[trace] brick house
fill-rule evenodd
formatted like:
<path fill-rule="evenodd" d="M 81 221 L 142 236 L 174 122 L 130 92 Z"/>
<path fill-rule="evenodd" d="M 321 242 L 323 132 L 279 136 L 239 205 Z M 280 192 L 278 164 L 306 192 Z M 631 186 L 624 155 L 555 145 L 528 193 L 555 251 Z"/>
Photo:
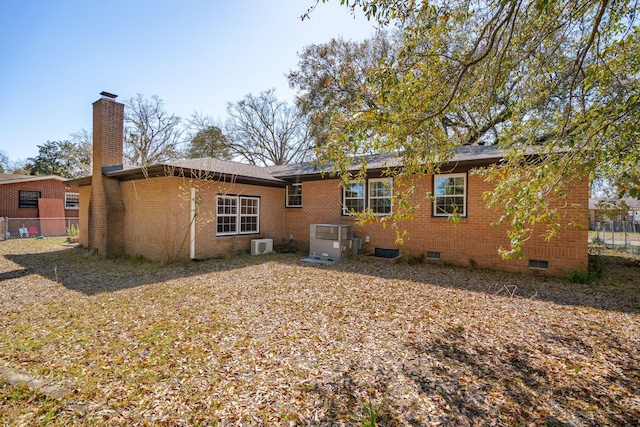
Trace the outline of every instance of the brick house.
<path fill-rule="evenodd" d="M 589 198 L 589 226 L 591 230 L 617 231 L 640 232 L 640 200 L 629 198 L 610 199 L 602 198 Z"/>
<path fill-rule="evenodd" d="M 43 176 L 36 176 L 0 173 L 0 217 L 7 221 L 9 236 L 20 236 L 20 228 L 31 228 L 30 237 L 33 233 L 48 235 L 64 235 L 66 231 L 66 225 L 69 220 L 77 221 L 79 214 L 79 193 L 78 186 L 70 183 L 68 179 L 53 175 Z"/>
<path fill-rule="evenodd" d="M 353 235 L 362 239 L 364 249 L 383 248 L 398 249 L 401 253 L 414 254 L 428 253 L 442 262 L 524 272 L 534 268 L 548 274 L 563 274 L 575 269 L 586 270 L 588 261 L 588 184 L 587 179 L 571 191 L 567 203 L 583 206 L 583 210 L 567 220 L 579 223 L 583 227 L 566 229 L 549 242 L 534 236 L 525 245 L 525 259 L 503 261 L 497 248 L 510 244 L 504 229 L 494 227 L 490 224 L 499 218 L 500 212 L 487 209 L 481 193 L 492 190 L 482 179 L 469 173 L 472 168 L 491 164 L 501 159 L 501 152 L 491 147 L 474 147 L 459 153 L 445 174 L 423 177 L 417 180 L 418 194 L 430 192 L 436 196 L 433 203 L 423 201 L 412 219 L 399 224 L 409 232 L 410 239 L 402 246 L 397 246 L 395 232 L 375 222 L 359 226 L 347 209 L 369 207 L 382 214 L 391 209 L 390 198 L 394 183 L 380 173 L 394 160 L 388 156 L 371 156 L 368 163 L 368 179 L 364 182 L 354 182 L 344 189 L 339 180 L 324 176 L 310 164 L 261 167 L 209 158 L 178 161 L 141 168 L 122 166 L 122 145 L 124 105 L 115 101 L 115 96 L 103 92 L 103 97 L 94 103 L 94 168 L 92 176 L 73 180 L 80 187 L 80 244 L 106 256 L 141 256 L 153 260 L 182 259 L 203 259 L 238 250 L 248 250 L 253 239 L 270 238 L 277 244 L 295 239 L 300 249 L 308 247 L 310 225 L 318 223 L 349 224 L 353 226 Z M 454 201 L 462 218 L 455 227 L 448 220 Z"/>

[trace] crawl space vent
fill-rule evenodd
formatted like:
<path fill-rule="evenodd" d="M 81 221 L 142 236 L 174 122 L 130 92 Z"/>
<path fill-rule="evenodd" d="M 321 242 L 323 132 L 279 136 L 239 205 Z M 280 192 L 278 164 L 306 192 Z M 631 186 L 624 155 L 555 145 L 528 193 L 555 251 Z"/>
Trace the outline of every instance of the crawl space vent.
<path fill-rule="evenodd" d="M 530 269 L 543 270 L 547 270 L 548 268 L 548 261 L 544 260 L 529 260 L 529 267 Z"/>
<path fill-rule="evenodd" d="M 399 257 L 399 250 L 397 249 L 375 248 L 374 253 L 375 257 L 388 258 L 390 259 Z"/>

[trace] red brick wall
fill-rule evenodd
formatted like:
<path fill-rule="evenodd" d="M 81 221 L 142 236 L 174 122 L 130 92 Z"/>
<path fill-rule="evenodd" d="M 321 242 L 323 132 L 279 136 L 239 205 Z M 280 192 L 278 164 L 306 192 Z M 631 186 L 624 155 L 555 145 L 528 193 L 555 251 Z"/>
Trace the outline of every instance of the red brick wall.
<path fill-rule="evenodd" d="M 196 240 L 196 251 L 197 257 L 202 258 L 238 251 L 250 251 L 250 241 L 254 239 L 271 238 L 275 246 L 284 242 L 284 188 L 276 188 L 237 184 L 215 183 L 211 182 L 202 187 L 199 192 L 202 202 L 200 209 L 202 213 L 202 220 L 199 224 Z M 260 233 L 248 235 L 216 236 L 216 197 L 219 194 L 260 197 Z"/>
<path fill-rule="evenodd" d="M 293 234 L 302 249 L 309 246 L 309 225 L 315 223 L 338 223 L 354 225 L 354 237 L 361 237 L 363 249 L 373 253 L 374 247 L 399 249 L 401 253 L 418 254 L 430 251 L 441 253 L 441 261 L 496 269 L 526 272 L 531 271 L 528 266 L 529 259 L 549 261 L 548 274 L 561 275 L 575 269 L 586 270 L 588 261 L 588 226 L 587 213 L 589 189 L 587 179 L 570 191 L 567 205 L 577 204 L 582 207 L 579 211 L 566 209 L 565 222 L 577 221 L 581 228 L 572 227 L 562 231 L 557 237 L 548 242 L 537 235 L 543 232 L 542 228 L 525 244 L 524 259 L 503 261 L 498 252 L 499 246 L 508 247 L 509 243 L 505 226 L 497 227 L 490 225 L 500 217 L 500 211 L 486 209 L 486 201 L 482 199 L 482 192 L 491 190 L 491 186 L 478 177 L 470 174 L 468 178 L 467 197 L 468 216 L 455 225 L 446 218 L 432 217 L 432 203 L 426 199 L 415 199 L 420 206 L 412 219 L 399 223 L 400 230 L 406 230 L 408 234 L 403 245 L 397 244 L 395 231 L 389 226 L 385 228 L 377 221 L 360 227 L 353 218 L 341 214 L 342 192 L 337 179 L 303 182 L 303 208 L 285 208 L 285 235 Z M 427 176 L 417 182 L 417 194 L 422 195 L 432 191 L 432 176 Z M 365 244 L 365 236 L 370 236 L 370 244 Z"/>
<path fill-rule="evenodd" d="M 397 244 L 395 231 L 376 222 L 360 226 L 354 218 L 342 215 L 341 208 L 342 193 L 337 179 L 303 182 L 303 208 L 285 208 L 285 189 L 247 185 L 197 181 L 176 177 L 169 177 L 120 182 L 124 212 L 124 245 L 126 254 L 162 261 L 172 258 L 187 259 L 189 255 L 190 188 L 195 185 L 200 202 L 196 235 L 196 258 L 207 258 L 232 252 L 249 250 L 251 239 L 272 238 L 275 245 L 287 241 L 291 233 L 301 248 L 308 248 L 309 226 L 314 223 L 340 223 L 354 225 L 354 236 L 362 238 L 363 249 L 371 253 L 375 247 L 399 249 L 403 254 L 419 254 L 429 251 L 440 252 L 442 262 L 524 272 L 529 272 L 528 261 L 532 259 L 549 261 L 548 274 L 562 275 L 574 269 L 586 269 L 588 260 L 587 223 L 588 184 L 586 180 L 571 190 L 567 205 L 577 204 L 584 207 L 578 211 L 567 209 L 565 220 L 577 222 L 582 228 L 571 227 L 562 231 L 548 243 L 536 234 L 525 244 L 525 259 L 502 260 L 498 252 L 500 246 L 508 247 L 507 228 L 490 225 L 501 216 L 498 210 L 488 210 L 481 195 L 492 188 L 480 178 L 469 174 L 467 190 L 467 215 L 456 226 L 445 218 L 432 217 L 432 203 L 425 199 L 417 201 L 420 205 L 413 220 L 402 221 L 398 226 L 409 233 L 403 245 Z M 216 194 L 243 195 L 260 197 L 260 235 L 216 236 Z M 417 181 L 417 195 L 432 191 L 432 176 Z M 81 212 L 88 212 L 88 186 L 81 189 Z M 90 225 L 81 219 L 81 231 Z M 364 240 L 365 236 L 371 237 L 368 246 Z"/>
<path fill-rule="evenodd" d="M 237 251 L 246 251 L 250 249 L 250 240 L 261 238 L 273 238 L 275 245 L 282 241 L 284 225 L 284 189 L 247 185 L 200 181 L 177 177 L 161 177 L 144 180 L 126 181 L 121 183 L 123 200 L 125 208 L 124 222 L 125 226 L 125 253 L 130 256 L 142 256 L 148 259 L 159 261 L 189 258 L 190 238 L 190 187 L 196 187 L 199 200 L 196 234 L 196 258 L 202 259 Z M 216 194 L 260 196 L 260 234 L 216 237 Z"/>
<path fill-rule="evenodd" d="M 102 98 L 93 103 L 93 167 L 91 191 L 91 202 L 89 206 L 88 235 L 87 246 L 107 257 L 119 256 L 124 254 L 124 207 L 120 190 L 120 182 L 102 175 L 102 167 L 122 164 L 124 105 L 111 99 Z"/>
<path fill-rule="evenodd" d="M 40 191 L 42 198 L 58 199 L 65 200 L 65 193 L 79 193 L 78 186 L 69 186 L 70 188 L 66 189 L 67 184 L 63 181 L 55 179 L 44 179 L 15 183 L 8 183 L 0 185 L 0 217 L 13 218 L 39 218 L 39 213 L 37 208 L 19 208 L 19 191 L 23 190 L 32 191 Z M 65 217 L 70 218 L 74 218 L 79 216 L 79 210 L 65 210 Z"/>

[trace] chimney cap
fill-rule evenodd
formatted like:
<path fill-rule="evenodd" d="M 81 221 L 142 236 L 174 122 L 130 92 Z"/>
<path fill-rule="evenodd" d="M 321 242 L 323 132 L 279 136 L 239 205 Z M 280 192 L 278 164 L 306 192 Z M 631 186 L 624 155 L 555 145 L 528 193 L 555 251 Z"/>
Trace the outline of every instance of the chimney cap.
<path fill-rule="evenodd" d="M 99 94 L 105 98 L 115 99 L 118 95 L 114 94 L 104 91 Z"/>

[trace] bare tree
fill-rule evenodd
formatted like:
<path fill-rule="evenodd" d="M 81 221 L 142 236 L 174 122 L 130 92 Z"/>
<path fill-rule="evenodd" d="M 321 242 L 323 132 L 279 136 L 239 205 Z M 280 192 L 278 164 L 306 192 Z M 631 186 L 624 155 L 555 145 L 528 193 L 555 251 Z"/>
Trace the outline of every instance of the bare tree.
<path fill-rule="evenodd" d="M 154 94 L 150 99 L 145 99 L 143 95 L 139 94 L 126 101 L 125 124 L 124 159 L 134 165 L 145 166 L 160 162 L 179 158 L 182 131 L 179 126 L 181 119 L 174 114 L 170 114 L 165 111 L 163 100 Z"/>
<path fill-rule="evenodd" d="M 71 141 L 75 147 L 75 152 L 74 152 L 77 170 L 76 173 L 77 176 L 84 176 L 92 174 L 92 157 L 93 141 L 92 134 L 85 129 L 82 129 L 81 131 L 71 134 Z"/>
<path fill-rule="evenodd" d="M 278 165 L 303 161 L 311 157 L 313 145 L 309 125 L 306 118 L 300 111 L 284 102 L 278 100 L 275 94 L 275 88 L 261 93 L 256 97 L 251 94 L 247 95 L 241 100 L 235 103 L 229 103 L 227 108 L 228 118 L 226 125 L 227 135 L 231 152 L 234 157 L 255 165 Z"/>
<path fill-rule="evenodd" d="M 194 112 L 189 119 L 187 123 L 187 146 L 185 150 L 185 157 L 190 158 L 196 158 L 209 157 L 227 160 L 231 160 L 231 154 L 227 143 L 227 139 L 222 130 L 222 125 L 216 122 L 212 117 L 204 115 L 200 113 Z"/>
<path fill-rule="evenodd" d="M 5 150 L 0 150 L 0 173 L 4 173 L 4 172 L 9 170 L 9 165 L 10 163 L 9 158 Z"/>

